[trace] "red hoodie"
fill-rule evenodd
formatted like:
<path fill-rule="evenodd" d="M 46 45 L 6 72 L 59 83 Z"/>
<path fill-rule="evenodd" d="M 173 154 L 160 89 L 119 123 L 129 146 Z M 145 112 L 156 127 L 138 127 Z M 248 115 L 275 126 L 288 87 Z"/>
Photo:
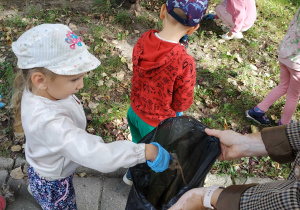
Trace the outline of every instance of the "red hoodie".
<path fill-rule="evenodd" d="M 187 54 L 185 47 L 178 43 L 173 43 L 161 40 L 154 34 L 159 31 L 151 30 L 142 35 L 135 45 L 133 51 L 133 71 L 131 95 L 131 106 L 135 113 L 145 122 L 150 125 L 155 127 L 163 120 L 170 117 L 175 117 L 177 112 L 185 111 L 190 107 L 193 102 L 194 87 L 196 78 L 195 67 L 195 63 L 194 58 Z"/>

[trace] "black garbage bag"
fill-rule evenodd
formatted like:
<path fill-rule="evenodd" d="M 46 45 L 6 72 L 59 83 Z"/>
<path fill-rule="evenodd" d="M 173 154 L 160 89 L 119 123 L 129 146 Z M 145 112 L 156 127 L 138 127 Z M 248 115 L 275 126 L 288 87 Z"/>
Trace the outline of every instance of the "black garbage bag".
<path fill-rule="evenodd" d="M 178 160 L 178 169 L 169 169 L 160 173 L 156 173 L 149 168 L 147 163 L 139 164 L 129 169 L 134 183 L 129 194 L 126 206 L 126 210 L 164 210 L 169 208 L 176 203 L 183 194 L 190 189 L 203 186 L 205 178 L 215 161 L 221 153 L 219 139 L 206 134 L 204 130 L 207 127 L 202 123 L 191 117 L 185 116 L 179 117 L 169 118 L 163 121 L 151 132 L 142 139 L 140 143 L 146 143 L 157 142 L 160 144 Z"/>

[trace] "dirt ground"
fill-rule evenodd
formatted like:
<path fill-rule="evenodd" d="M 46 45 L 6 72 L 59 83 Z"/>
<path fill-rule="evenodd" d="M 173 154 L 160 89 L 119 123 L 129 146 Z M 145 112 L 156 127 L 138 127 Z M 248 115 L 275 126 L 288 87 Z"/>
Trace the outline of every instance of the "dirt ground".
<path fill-rule="evenodd" d="M 93 2 L 93 0 L 58 0 L 60 1 L 54 0 L 1 0 L 0 5 L 2 5 L 3 6 L 5 10 L 16 9 L 24 12 L 28 9 L 33 5 L 38 9 L 62 8 L 67 7 L 74 9 L 77 9 L 85 12 L 89 12 L 92 6 Z"/>

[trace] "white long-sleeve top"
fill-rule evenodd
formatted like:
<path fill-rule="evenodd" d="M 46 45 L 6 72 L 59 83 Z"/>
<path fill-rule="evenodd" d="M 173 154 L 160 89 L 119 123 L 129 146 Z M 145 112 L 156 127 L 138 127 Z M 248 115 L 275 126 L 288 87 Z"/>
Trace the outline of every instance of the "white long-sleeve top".
<path fill-rule="evenodd" d="M 138 144 L 128 141 L 120 141 L 109 143 L 104 143 L 101 137 L 87 133 L 85 130 L 86 126 L 86 119 L 84 111 L 80 102 L 74 94 L 65 99 L 55 101 L 39 96 L 33 94 L 26 89 L 23 94 L 21 105 L 21 111 L 22 123 L 26 137 L 25 152 L 26 160 L 42 178 L 59 179 L 64 178 L 72 174 L 77 167 L 81 165 L 103 172 L 112 172 L 122 167 L 127 168 L 145 162 L 145 144 Z"/>

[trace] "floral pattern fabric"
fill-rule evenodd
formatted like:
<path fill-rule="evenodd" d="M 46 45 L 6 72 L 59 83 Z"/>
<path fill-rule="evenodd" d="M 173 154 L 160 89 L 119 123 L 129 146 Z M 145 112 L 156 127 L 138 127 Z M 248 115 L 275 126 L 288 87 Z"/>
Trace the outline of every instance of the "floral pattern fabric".
<path fill-rule="evenodd" d="M 44 179 L 40 178 L 38 174 L 34 170 L 30 165 L 28 171 L 28 175 L 30 187 L 32 194 L 35 199 L 41 206 L 45 210 L 75 210 L 77 209 L 75 197 L 75 193 L 73 185 L 73 178 L 74 174 L 70 175 L 70 176 L 63 179 L 51 181 Z"/>
<path fill-rule="evenodd" d="M 288 58 L 293 62 L 300 64 L 300 8 L 299 6 L 298 10 L 295 15 L 290 24 L 287 32 L 281 43 L 279 50 L 279 56 L 283 58 Z"/>

